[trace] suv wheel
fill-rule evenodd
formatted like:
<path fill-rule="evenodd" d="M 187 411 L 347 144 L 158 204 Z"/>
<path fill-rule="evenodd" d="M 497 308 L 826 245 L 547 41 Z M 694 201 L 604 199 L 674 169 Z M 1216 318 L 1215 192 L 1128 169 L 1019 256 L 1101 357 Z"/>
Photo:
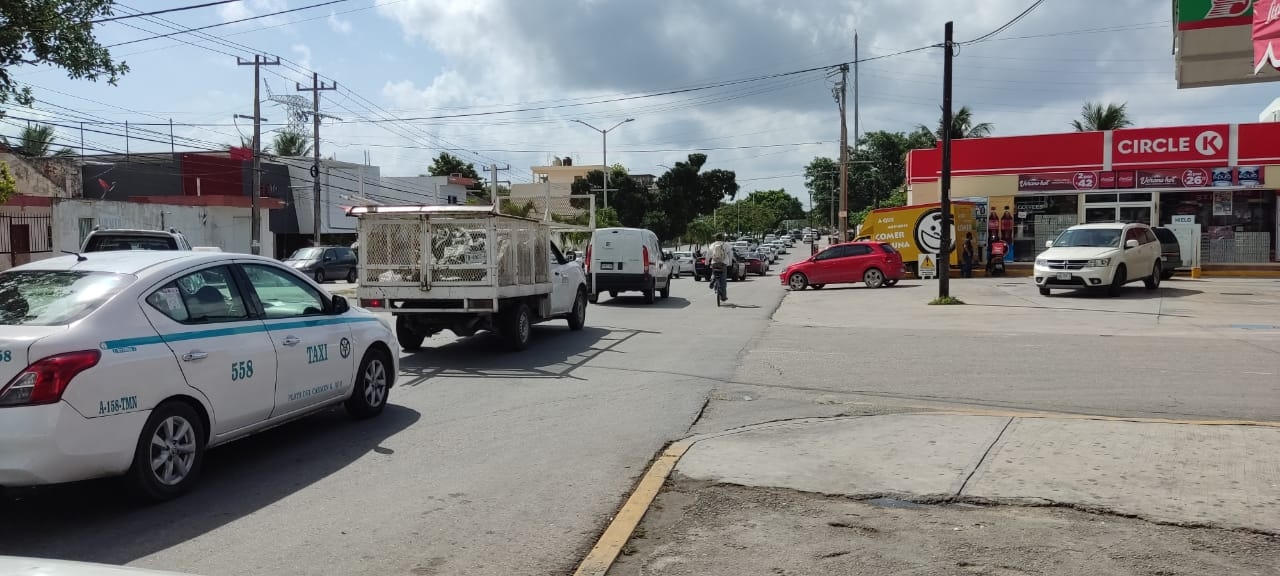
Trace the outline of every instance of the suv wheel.
<path fill-rule="evenodd" d="M 323 284 L 326 279 L 326 274 L 323 268 L 315 270 L 313 277 L 317 284 Z"/>
<path fill-rule="evenodd" d="M 1113 275 L 1113 280 L 1111 284 L 1108 288 L 1109 295 L 1114 296 L 1118 296 L 1127 280 L 1127 271 L 1124 264 L 1120 264 Z"/>
<path fill-rule="evenodd" d="M 1150 277 L 1144 279 L 1144 285 L 1147 290 L 1155 290 L 1159 288 L 1163 277 L 1161 262 L 1158 260 L 1153 264 L 1153 268 Z"/>

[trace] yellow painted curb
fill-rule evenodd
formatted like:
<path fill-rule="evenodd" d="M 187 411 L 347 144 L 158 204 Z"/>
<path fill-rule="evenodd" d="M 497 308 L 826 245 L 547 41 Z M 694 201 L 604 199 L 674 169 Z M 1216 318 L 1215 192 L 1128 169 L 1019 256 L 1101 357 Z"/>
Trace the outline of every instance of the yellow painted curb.
<path fill-rule="evenodd" d="M 670 445 L 651 465 L 621 509 L 574 572 L 574 576 L 604 576 L 610 568 L 662 488 L 666 480 L 680 459 L 693 444 L 688 441 L 678 441 Z"/>

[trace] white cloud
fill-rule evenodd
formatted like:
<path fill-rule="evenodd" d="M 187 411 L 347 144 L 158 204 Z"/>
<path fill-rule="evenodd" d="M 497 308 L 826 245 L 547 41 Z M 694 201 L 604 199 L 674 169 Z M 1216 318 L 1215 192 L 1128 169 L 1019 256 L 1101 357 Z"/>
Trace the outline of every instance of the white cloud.
<path fill-rule="evenodd" d="M 945 20 L 955 20 L 957 40 L 972 39 L 995 28 L 1028 6 L 1025 0 L 878 2 L 870 0 L 833 0 L 818 7 L 775 0 L 710 0 L 690 4 L 678 0 L 577 2 L 557 9 L 518 0 L 408 0 L 378 7 L 377 12 L 399 24 L 411 51 L 430 48 L 447 62 L 441 71 L 391 67 L 382 94 L 398 117 L 414 117 L 483 112 L 519 107 L 559 107 L 518 113 L 404 122 L 393 128 L 412 137 L 390 139 L 424 148 L 443 138 L 475 162 L 510 162 L 526 180 L 529 165 L 545 163 L 551 155 L 569 155 L 584 163 L 599 163 L 600 135 L 570 121 L 578 117 L 599 126 L 633 116 L 638 120 L 609 134 L 609 160 L 623 162 L 636 172 L 656 172 L 689 152 L 652 150 L 741 147 L 735 150 L 708 150 L 709 166 L 736 170 L 745 191 L 783 186 L 807 200 L 798 172 L 816 155 L 836 156 L 837 146 L 754 147 L 837 139 L 838 113 L 821 72 L 651 98 L 581 105 L 620 96 L 826 65 L 853 58 L 853 29 L 859 28 L 863 58 L 940 42 Z M 956 59 L 955 104 L 970 106 L 980 121 L 993 121 L 998 135 L 1065 131 L 1085 100 L 1126 101 L 1139 126 L 1216 121 L 1251 121 L 1270 98 L 1266 86 L 1177 91 L 1174 87 L 1168 3 L 1162 0 L 1116 0 L 1108 4 L 1106 23 L 1078 3 L 1047 3 L 992 42 L 964 46 Z M 861 130 L 909 130 L 918 123 L 936 124 L 941 93 L 941 52 L 937 49 L 865 63 L 859 67 Z M 427 162 L 436 151 L 409 147 L 398 150 L 372 149 L 388 173 Z M 373 145 L 389 137 L 384 128 L 350 134 Z M 1081 31 L 1127 25 L 1127 29 L 1102 33 Z"/>
<path fill-rule="evenodd" d="M 337 16 L 336 12 L 331 11 L 327 19 L 327 22 L 329 26 L 333 31 L 343 35 L 349 35 L 353 29 L 350 20 L 343 20 Z"/>
<path fill-rule="evenodd" d="M 242 1 L 219 5 L 217 9 L 219 15 L 223 22 L 229 22 L 266 14 L 277 12 L 288 9 L 286 0 L 242 0 Z M 271 16 L 248 22 L 241 23 L 235 26 L 249 26 L 254 25 L 259 26 L 270 25 L 281 22 L 278 17 Z"/>

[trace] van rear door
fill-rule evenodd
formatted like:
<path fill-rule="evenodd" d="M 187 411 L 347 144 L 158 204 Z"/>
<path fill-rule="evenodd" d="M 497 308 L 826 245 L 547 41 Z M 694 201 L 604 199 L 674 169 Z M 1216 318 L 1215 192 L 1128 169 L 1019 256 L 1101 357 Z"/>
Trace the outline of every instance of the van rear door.
<path fill-rule="evenodd" d="M 614 229 L 604 229 L 595 231 L 592 245 L 591 264 L 593 271 L 600 273 L 619 273 L 644 274 L 645 263 L 642 261 L 645 242 L 638 230 Z"/>

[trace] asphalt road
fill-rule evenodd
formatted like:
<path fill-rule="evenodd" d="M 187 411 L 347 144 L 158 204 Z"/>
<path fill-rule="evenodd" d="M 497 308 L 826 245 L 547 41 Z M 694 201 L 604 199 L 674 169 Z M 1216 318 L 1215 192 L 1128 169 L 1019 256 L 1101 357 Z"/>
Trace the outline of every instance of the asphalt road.
<path fill-rule="evenodd" d="M 466 339 L 437 336 L 418 354 L 405 356 L 390 406 L 378 420 L 352 423 L 340 410 L 319 415 L 210 452 L 199 489 L 176 502 L 139 508 L 122 499 L 117 484 L 107 481 L 26 492 L 0 501 L 0 553 L 142 566 L 212 576 L 394 574 L 506 575 L 568 573 L 597 537 L 655 453 L 666 442 L 686 435 L 716 382 L 730 378 L 743 351 L 764 328 L 784 293 L 774 275 L 729 285 L 731 306 L 716 308 L 707 284 L 677 279 L 671 298 L 649 306 L 627 295 L 589 308 L 587 329 L 570 333 L 563 320 L 536 327 L 532 347 L 523 353 L 504 353 L 495 337 L 481 335 Z"/>

